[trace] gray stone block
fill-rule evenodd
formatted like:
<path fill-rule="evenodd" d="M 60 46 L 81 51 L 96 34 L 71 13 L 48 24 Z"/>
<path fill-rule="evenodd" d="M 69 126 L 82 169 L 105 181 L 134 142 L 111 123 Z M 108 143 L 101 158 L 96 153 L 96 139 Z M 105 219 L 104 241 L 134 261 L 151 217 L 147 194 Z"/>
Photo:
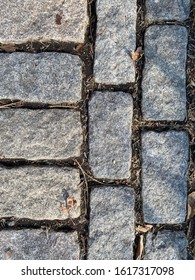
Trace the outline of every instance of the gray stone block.
<path fill-rule="evenodd" d="M 106 260 L 124 259 L 129 260 L 133 258 L 134 227 L 134 194 L 133 190 L 127 187 L 117 186 L 118 187 L 105 186 L 100 187 L 96 187 L 91 190 L 90 199 L 90 219 L 89 230 L 88 253 L 88 259 L 102 260 Z"/>
<path fill-rule="evenodd" d="M 174 120 L 183 121 L 186 116 L 186 50 L 188 39 L 187 28 L 180 26 L 166 25 L 164 26 L 152 26 L 148 28 L 145 34 L 145 65 L 143 73 L 142 90 L 142 110 L 144 119 L 153 120 Z"/>
<path fill-rule="evenodd" d="M 47 234 L 42 230 L 26 229 L 21 230 L 12 230 L 8 231 L 6 230 L 0 231 L 0 259 L 3 260 L 79 260 L 79 250 L 78 237 L 76 232 L 67 233 L 61 232 L 50 232 Z"/>
<path fill-rule="evenodd" d="M 131 130 L 133 107 L 132 97 L 128 94 L 123 92 L 95 92 L 89 102 L 89 163 L 94 175 L 99 178 L 119 179 L 128 178 L 130 175 L 131 153 Z"/>
<path fill-rule="evenodd" d="M 0 98 L 19 99 L 27 101 L 38 101 L 51 103 L 70 102 L 77 102 L 81 97 L 82 63 L 78 56 L 62 53 L 42 53 L 34 54 L 17 52 L 17 53 L 8 54 L 2 53 L 0 55 Z"/>
<path fill-rule="evenodd" d="M 186 235 L 182 232 L 175 231 L 177 232 L 166 230 L 158 232 L 156 236 L 149 232 L 147 235 L 146 240 L 145 249 L 144 260 L 186 260 L 187 258 L 187 240 Z"/>
<path fill-rule="evenodd" d="M 188 18 L 190 11 L 190 0 L 171 0 L 173 1 L 165 0 L 146 0 L 146 20 L 150 22 L 159 20 L 175 20 L 182 21 Z"/>
<path fill-rule="evenodd" d="M 0 43 L 22 43 L 28 41 L 44 41 L 53 40 L 79 42 L 83 42 L 86 28 L 88 24 L 87 9 L 87 1 L 83 0 L 73 0 L 69 1 L 55 0 L 33 0 L 35 1 L 27 0 L 0 0 Z"/>
<path fill-rule="evenodd" d="M 189 142 L 188 135 L 184 132 L 168 131 L 170 132 L 163 132 L 159 133 L 153 132 L 145 132 L 142 136 L 142 185 L 143 207 L 145 223 L 181 223 L 185 221 L 186 213 L 187 191 L 188 156 L 188 150 Z"/>
<path fill-rule="evenodd" d="M 130 56 L 130 50 L 135 50 L 136 44 L 136 12 L 137 6 L 135 0 L 130 1 L 122 0 L 97 0 L 96 8 L 97 16 L 97 26 L 95 50 L 94 75 L 96 83 L 115 84 L 126 83 L 135 81 L 135 71 L 134 67 L 133 62 Z"/>
<path fill-rule="evenodd" d="M 0 124 L 1 122 L 0 131 L 0 157 L 15 158 L 38 159 L 62 159 L 80 155 L 80 148 L 83 139 L 79 112 L 71 110 L 62 110 L 58 109 L 44 110 L 16 109 L 4 109 L 0 111 Z"/>
<path fill-rule="evenodd" d="M 27 166 L 23 167 L 15 167 L 11 168 L 0 167 L 0 176 L 1 180 L 0 191 L 1 196 L 0 211 L 1 217 L 9 217 L 14 216 L 18 218 L 25 218 L 37 220 L 41 220 L 48 219 L 48 220 L 59 219 L 75 218 L 80 215 L 81 193 L 79 172 L 74 169 L 62 168 L 56 167 Z M 68 192 L 68 197 L 75 200 L 75 205 L 67 210 L 67 199 L 64 195 L 64 189 Z"/>

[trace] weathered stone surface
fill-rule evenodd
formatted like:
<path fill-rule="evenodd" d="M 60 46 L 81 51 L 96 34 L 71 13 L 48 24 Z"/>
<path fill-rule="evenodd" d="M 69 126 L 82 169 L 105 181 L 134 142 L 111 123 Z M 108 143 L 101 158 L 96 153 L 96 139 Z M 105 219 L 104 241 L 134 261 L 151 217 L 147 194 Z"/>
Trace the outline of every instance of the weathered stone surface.
<path fill-rule="evenodd" d="M 134 194 L 133 190 L 127 187 L 117 187 L 103 186 L 101 187 L 96 187 L 91 190 L 90 201 L 90 206 L 91 210 L 90 215 L 89 236 L 88 251 L 88 259 L 104 260 L 107 259 L 111 260 L 118 259 L 132 259 L 133 257 L 134 226 Z"/>
<path fill-rule="evenodd" d="M 95 56 L 94 73 L 95 81 L 99 83 L 112 84 L 117 84 L 121 83 L 134 82 L 135 78 L 135 71 L 134 67 L 133 62 L 130 56 L 130 50 L 134 50 L 136 46 L 136 10 L 137 8 L 135 0 L 130 1 L 122 0 L 97 0 L 96 8 L 97 14 L 97 30 L 96 35 Z"/>
<path fill-rule="evenodd" d="M 143 118 L 150 120 L 184 120 L 186 116 L 186 49 L 188 40 L 187 37 L 187 29 L 183 26 L 152 26 L 147 29 L 145 36 L 145 65 L 143 73 L 142 91 L 143 90 L 142 106 Z"/>
<path fill-rule="evenodd" d="M 187 191 L 188 152 L 188 148 L 189 144 L 188 135 L 184 132 L 168 131 L 170 132 L 163 132 L 159 133 L 153 132 L 145 132 L 142 136 L 142 186 L 143 204 L 144 218 L 146 223 L 181 223 L 185 221 L 186 213 Z"/>
<path fill-rule="evenodd" d="M 163 20 L 175 20 L 182 21 L 188 18 L 190 11 L 190 0 L 171 0 L 173 1 L 165 0 L 147 0 L 146 3 L 146 20 L 150 22 L 152 21 Z"/>
<path fill-rule="evenodd" d="M 34 54 L 17 52 L 17 53 L 8 54 L 2 53 L 0 55 L 0 98 L 19 99 L 27 101 L 38 101 L 51 103 L 68 102 L 77 102 L 81 97 L 82 63 L 78 56 L 62 53 L 42 53 Z"/>
<path fill-rule="evenodd" d="M 38 220 L 49 219 L 49 220 L 58 219 L 75 218 L 80 215 L 80 206 L 81 192 L 79 171 L 73 169 L 61 168 L 57 167 L 25 166 L 26 167 L 10 168 L 0 167 L 0 176 L 1 180 L 0 191 L 0 213 L 1 217 L 8 217 L 15 216 L 18 218 L 26 218 Z M 76 202 L 75 205 L 67 210 L 67 197 L 73 197 Z M 64 192 L 65 189 L 68 194 L 66 199 Z"/>
<path fill-rule="evenodd" d="M 21 230 L 14 230 L 8 231 L 6 230 L 0 231 L 0 260 L 7 260 L 9 259 L 14 260 L 79 260 L 79 248 L 78 237 L 76 232 L 69 233 L 59 232 L 51 232 L 47 233 L 42 230 L 26 229 Z"/>
<path fill-rule="evenodd" d="M 101 178 L 117 179 L 128 178 L 130 175 L 131 151 L 131 129 L 133 106 L 132 98 L 129 94 L 122 92 L 95 92 L 89 102 L 89 163 L 95 176 Z"/>
<path fill-rule="evenodd" d="M 80 156 L 80 147 L 82 143 L 82 131 L 80 121 L 80 116 L 79 112 L 71 110 L 62 110 L 58 109 L 46 110 L 13 109 L 4 109 L 0 111 L 0 157 L 16 158 L 39 159 L 61 159 L 74 156 Z"/>
<path fill-rule="evenodd" d="M 148 233 L 146 238 L 145 251 L 144 260 L 186 260 L 187 258 L 187 242 L 186 235 L 182 232 L 174 232 L 166 230 L 165 231 L 159 232 L 156 236 L 151 233 Z"/>
<path fill-rule="evenodd" d="M 0 43 L 18 43 L 35 40 L 41 41 L 52 40 L 66 41 L 79 42 L 83 42 L 86 28 L 88 23 L 87 10 L 87 1 L 83 0 L 73 0 L 69 1 L 55 0 L 33 0 L 35 1 L 27 0 L 0 0 Z"/>

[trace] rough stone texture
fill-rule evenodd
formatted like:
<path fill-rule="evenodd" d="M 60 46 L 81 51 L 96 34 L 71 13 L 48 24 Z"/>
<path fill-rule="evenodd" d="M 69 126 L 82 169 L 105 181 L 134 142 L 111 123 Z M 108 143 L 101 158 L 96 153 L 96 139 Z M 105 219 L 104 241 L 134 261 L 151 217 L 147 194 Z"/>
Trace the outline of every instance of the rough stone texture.
<path fill-rule="evenodd" d="M 133 190 L 127 187 L 117 187 L 104 186 L 100 187 L 96 187 L 91 190 L 90 201 L 90 207 L 91 209 L 90 216 L 88 251 L 88 259 L 102 260 L 106 260 L 124 259 L 129 260 L 133 258 L 134 225 L 134 194 Z"/>
<path fill-rule="evenodd" d="M 81 97 L 82 64 L 80 58 L 69 54 L 59 53 L 40 53 L 36 54 L 24 53 L 14 53 L 10 54 L 0 53 L 0 98 L 20 99 L 23 100 L 28 101 L 55 102 L 77 102 Z"/>
<path fill-rule="evenodd" d="M 58 109 L 48 110 L 13 109 L 12 109 L 4 109 L 0 111 L 0 157 L 36 159 L 62 159 L 80 155 L 80 148 L 83 139 L 80 121 L 80 113 L 72 110 L 62 110 Z"/>
<path fill-rule="evenodd" d="M 166 230 L 165 231 L 159 232 L 158 232 L 157 236 L 153 235 L 152 233 L 148 233 L 146 238 L 145 251 L 144 260 L 186 260 L 187 258 L 187 242 L 186 235 L 182 232 L 174 232 Z"/>
<path fill-rule="evenodd" d="M 0 231 L 0 259 L 3 260 L 66 260 L 79 260 L 79 248 L 78 237 L 76 232 L 69 233 L 59 232 L 50 232 L 47 234 L 42 230 L 26 229 L 22 229 L 24 230 Z"/>
<path fill-rule="evenodd" d="M 1 217 L 9 217 L 14 216 L 18 218 L 26 218 L 38 220 L 49 219 L 49 220 L 56 219 L 77 218 L 80 214 L 80 209 L 81 189 L 79 185 L 80 181 L 79 171 L 72 169 L 62 168 L 56 167 L 27 166 L 8 169 L 0 166 L 0 176 L 1 180 L 0 191 L 0 212 Z M 63 196 L 64 190 L 68 191 L 68 196 L 72 197 L 76 200 L 76 204 L 68 211 L 65 209 L 66 205 L 66 197 Z"/>
<path fill-rule="evenodd" d="M 97 0 L 96 8 L 97 14 L 97 27 L 95 51 L 95 56 L 94 73 L 95 81 L 99 83 L 112 84 L 117 84 L 121 83 L 134 82 L 135 78 L 135 71 L 134 67 L 133 62 L 130 56 L 130 50 L 134 50 L 136 46 L 136 12 L 137 6 L 135 0 L 130 1 L 122 0 Z"/>
<path fill-rule="evenodd" d="M 146 0 L 146 20 L 150 22 L 152 21 L 163 20 L 175 20 L 182 21 L 188 18 L 190 11 L 190 0 L 171 0 L 173 1 L 167 0 Z"/>
<path fill-rule="evenodd" d="M 152 26 L 147 29 L 145 36 L 145 65 L 143 73 L 142 91 L 143 90 L 142 106 L 143 118 L 150 120 L 184 120 L 186 116 L 186 50 L 188 39 L 187 29 L 185 27 L 177 26 Z"/>
<path fill-rule="evenodd" d="M 87 0 L 73 0 L 69 1 L 55 0 L 33 0 L 35 1 L 27 0 L 0 0 L 0 43 L 18 43 L 35 40 L 41 41 L 52 40 L 66 41 L 79 42 L 83 42 L 86 28 L 88 23 L 87 10 Z"/>
<path fill-rule="evenodd" d="M 168 131 L 170 132 L 163 132 L 159 133 L 153 132 L 147 132 L 142 134 L 142 186 L 143 204 L 144 218 L 146 223 L 181 223 L 185 221 L 187 196 L 187 181 L 188 159 L 188 148 L 189 144 L 188 135 L 184 132 Z"/>
<path fill-rule="evenodd" d="M 89 163 L 95 176 L 101 178 L 117 179 L 128 178 L 130 175 L 131 153 L 131 129 L 133 105 L 132 98 L 129 94 L 122 92 L 95 92 L 89 102 Z"/>

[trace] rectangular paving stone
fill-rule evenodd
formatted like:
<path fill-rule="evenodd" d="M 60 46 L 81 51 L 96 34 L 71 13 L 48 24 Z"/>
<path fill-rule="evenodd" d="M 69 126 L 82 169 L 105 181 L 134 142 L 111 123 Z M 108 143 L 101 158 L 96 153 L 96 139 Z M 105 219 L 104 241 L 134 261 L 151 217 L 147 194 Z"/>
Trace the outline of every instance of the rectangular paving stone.
<path fill-rule="evenodd" d="M 131 131 L 133 107 L 132 97 L 128 94 L 123 92 L 95 92 L 89 102 L 89 163 L 95 177 L 113 179 L 121 179 L 130 177 L 131 153 Z"/>
<path fill-rule="evenodd" d="M 16 52 L 11 54 L 1 53 L 0 56 L 0 98 L 17 99 L 28 101 L 55 103 L 66 102 L 76 102 L 81 99 L 82 65 L 80 58 L 71 54 L 59 53 L 36 53 L 38 54 Z"/>
<path fill-rule="evenodd" d="M 25 218 L 37 220 L 41 220 L 48 219 L 48 220 L 74 218 L 79 217 L 81 209 L 80 210 L 81 189 L 79 185 L 80 181 L 79 171 L 74 169 L 62 168 L 56 167 L 26 166 L 24 167 L 15 167 L 11 168 L 0 167 L 0 176 L 1 180 L 0 191 L 0 217 L 10 217 L 14 216 L 18 218 Z M 74 206 L 68 209 L 67 204 L 67 199 L 73 198 L 75 202 Z"/>
<path fill-rule="evenodd" d="M 43 41 L 54 40 L 66 42 L 66 41 L 79 42 L 84 42 L 85 31 L 88 24 L 87 7 L 87 1 L 83 0 L 73 0 L 69 1 L 55 0 L 36 0 L 32 1 L 28 0 L 0 0 L 0 43 L 23 43 L 29 41 Z"/>
<path fill-rule="evenodd" d="M 79 260 L 79 248 L 78 237 L 76 232 L 67 233 L 63 232 L 50 232 L 47 234 L 43 230 L 35 229 L 25 229 L 21 230 L 6 230 L 0 231 L 0 259 L 3 260 Z"/>
<path fill-rule="evenodd" d="M 146 0 L 146 20 L 150 22 L 159 20 L 175 20 L 182 21 L 188 18 L 190 11 L 190 0 L 171 0 L 173 1 L 165 0 Z"/>
<path fill-rule="evenodd" d="M 156 236 L 149 232 L 147 235 L 146 240 L 145 248 L 144 260 L 187 260 L 187 240 L 186 236 L 184 232 L 164 230 L 165 231 L 159 232 L 158 232 Z"/>
<path fill-rule="evenodd" d="M 134 194 L 133 190 L 127 187 L 117 186 L 118 187 L 104 186 L 100 187 L 95 187 L 91 190 L 90 199 L 90 219 L 89 230 L 88 253 L 88 260 L 112 260 L 119 259 L 129 260 L 133 259 L 134 226 Z"/>
<path fill-rule="evenodd" d="M 142 134 L 142 188 L 143 204 L 144 220 L 148 223 L 167 223 L 171 224 L 176 223 L 181 223 L 185 221 L 186 213 L 187 191 L 188 156 L 188 150 L 189 142 L 188 135 L 184 132 L 171 131 L 158 133 L 150 131 Z"/>
<path fill-rule="evenodd" d="M 114 84 L 126 83 L 135 81 L 135 71 L 133 62 L 130 56 L 130 50 L 134 51 L 136 46 L 136 19 L 137 11 L 136 13 L 137 6 L 135 0 L 128 1 L 124 0 L 97 0 L 96 6 L 97 20 L 97 25 L 95 49 L 94 76 L 97 83 Z"/>
<path fill-rule="evenodd" d="M 80 148 L 83 139 L 79 112 L 71 110 L 62 110 L 58 109 L 44 110 L 16 109 L 4 109 L 0 111 L 0 124 L 1 122 L 0 131 L 0 157 L 15 158 L 38 159 L 61 159 L 80 155 Z"/>
<path fill-rule="evenodd" d="M 186 50 L 188 39 L 187 29 L 185 27 L 173 25 L 152 26 L 147 29 L 145 35 L 145 65 L 143 73 L 142 90 L 142 111 L 144 119 L 151 120 L 174 120 L 183 121 L 186 116 Z"/>

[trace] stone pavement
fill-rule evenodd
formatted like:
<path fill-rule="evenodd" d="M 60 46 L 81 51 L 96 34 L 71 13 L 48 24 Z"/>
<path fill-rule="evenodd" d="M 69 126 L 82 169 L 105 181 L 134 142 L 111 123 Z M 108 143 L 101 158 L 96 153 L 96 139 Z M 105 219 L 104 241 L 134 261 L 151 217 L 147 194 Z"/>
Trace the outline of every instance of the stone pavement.
<path fill-rule="evenodd" d="M 194 24 L 192 20 L 192 7 L 189 0 L 180 1 L 140 0 L 73 0 L 69 1 L 57 0 L 9 0 L 1 0 L 0 5 L 0 178 L 0 259 L 130 259 L 189 259 L 195 257 L 195 230 L 193 194 L 195 190 L 194 155 L 195 131 L 194 96 L 192 70 L 195 59 L 192 54 Z M 187 198 L 190 193 L 190 205 Z"/>

